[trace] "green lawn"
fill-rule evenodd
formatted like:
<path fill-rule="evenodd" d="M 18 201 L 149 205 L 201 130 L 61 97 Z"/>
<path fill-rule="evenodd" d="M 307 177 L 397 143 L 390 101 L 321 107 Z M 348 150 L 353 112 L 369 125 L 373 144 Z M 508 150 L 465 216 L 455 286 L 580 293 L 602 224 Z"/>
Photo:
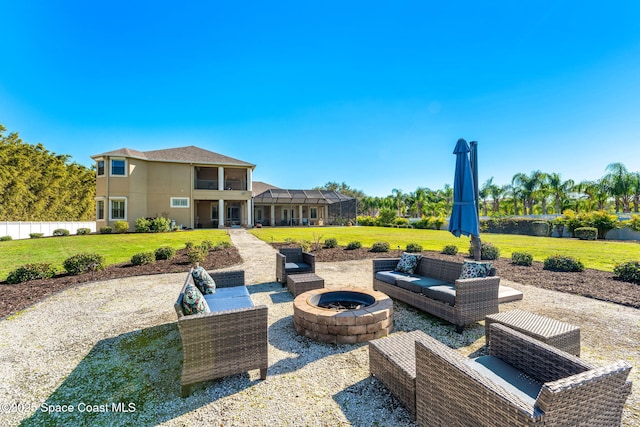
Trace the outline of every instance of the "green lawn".
<path fill-rule="evenodd" d="M 197 245 L 204 240 L 209 240 L 214 243 L 231 240 L 225 230 L 209 230 L 182 231 L 166 233 L 137 233 L 115 234 L 101 234 L 78 236 L 52 237 L 37 239 L 31 239 L 0 242 L 0 281 L 5 280 L 10 272 L 20 266 L 31 263 L 50 263 L 60 272 L 64 271 L 62 266 L 64 260 L 76 254 L 86 252 L 104 255 L 107 265 L 130 261 L 132 255 L 142 252 L 152 252 L 159 247 L 168 246 L 178 249 L 183 249 L 186 242 L 190 241 Z"/>
<path fill-rule="evenodd" d="M 268 243 L 283 242 L 287 239 L 317 241 L 322 243 L 328 238 L 336 238 L 339 245 L 343 246 L 352 241 L 360 241 L 364 247 L 370 247 L 374 242 L 385 241 L 389 243 L 392 249 L 404 249 L 408 243 L 418 243 L 426 250 L 441 251 L 445 245 L 457 245 L 460 252 L 467 253 L 469 246 L 469 239 L 465 237 L 457 238 L 447 231 L 388 228 L 378 227 L 337 227 L 309 228 L 301 227 L 299 228 L 266 228 L 250 230 L 254 235 Z M 612 272 L 614 266 L 621 262 L 640 259 L 640 246 L 638 242 L 602 241 L 584 241 L 576 239 L 526 236 L 487 233 L 480 236 L 483 241 L 492 243 L 500 249 L 500 256 L 509 259 L 514 251 L 528 252 L 539 262 L 551 255 L 558 254 L 573 256 L 583 262 L 585 267 Z"/>

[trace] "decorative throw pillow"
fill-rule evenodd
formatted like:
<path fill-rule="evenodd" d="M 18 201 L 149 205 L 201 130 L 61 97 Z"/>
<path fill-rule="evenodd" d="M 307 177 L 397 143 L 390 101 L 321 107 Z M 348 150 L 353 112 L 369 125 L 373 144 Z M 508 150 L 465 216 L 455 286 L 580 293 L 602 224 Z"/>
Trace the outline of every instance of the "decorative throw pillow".
<path fill-rule="evenodd" d="M 208 305 L 202 294 L 197 287 L 190 283 L 185 286 L 183 298 L 182 303 L 183 311 L 185 315 L 197 314 L 210 312 Z"/>
<path fill-rule="evenodd" d="M 194 283 L 203 295 L 210 294 L 214 294 L 216 289 L 215 282 L 204 268 L 199 266 L 192 270 L 192 275 Z"/>
<path fill-rule="evenodd" d="M 477 278 L 483 278 L 488 276 L 491 270 L 491 263 L 487 262 L 482 262 L 468 261 L 464 260 L 460 277 L 460 279 Z"/>
<path fill-rule="evenodd" d="M 404 252 L 402 256 L 397 265 L 394 271 L 407 273 L 409 274 L 413 274 L 421 258 L 421 254 L 413 254 Z"/>

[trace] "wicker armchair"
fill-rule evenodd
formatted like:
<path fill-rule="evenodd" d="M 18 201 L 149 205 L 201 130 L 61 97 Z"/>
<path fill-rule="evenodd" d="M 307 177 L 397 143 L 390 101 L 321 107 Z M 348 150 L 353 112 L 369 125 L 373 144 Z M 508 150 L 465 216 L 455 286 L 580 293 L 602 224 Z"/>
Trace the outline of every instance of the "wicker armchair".
<path fill-rule="evenodd" d="M 182 309 L 182 299 L 184 295 L 182 291 L 174 305 L 177 314 L 184 355 L 181 379 L 182 397 L 188 396 L 191 384 L 215 379 L 259 368 L 261 379 L 266 379 L 268 363 L 268 314 L 266 305 L 193 315 L 184 315 Z M 216 288 L 232 287 L 245 285 L 244 271 L 209 272 L 216 284 Z M 189 273 L 185 285 L 193 282 L 191 273 Z"/>
<path fill-rule="evenodd" d="M 602 368 L 595 367 L 574 356 L 499 324 L 491 324 L 491 334 L 492 338 L 488 358 L 492 357 L 528 376 L 527 380 L 512 373 L 503 376 L 507 381 L 478 369 L 475 365 L 480 360 L 473 361 L 434 339 L 416 341 L 416 404 L 418 424 L 422 426 L 570 426 L 620 426 L 624 402 L 631 392 L 631 383 L 627 379 L 631 366 L 625 362 L 618 362 Z M 532 385 L 528 393 L 521 392 Z"/>
<path fill-rule="evenodd" d="M 462 332 L 465 325 L 484 320 L 485 316 L 499 312 L 499 295 L 500 277 L 496 276 L 494 269 L 490 277 L 471 279 L 459 279 L 462 268 L 462 263 L 437 259 L 422 257 L 413 276 L 437 279 L 455 285 L 455 304 L 437 300 L 420 292 L 402 287 L 401 281 L 407 283 L 401 277 L 395 285 L 379 279 L 376 273 L 394 270 L 400 258 L 381 258 L 373 260 L 373 288 L 394 298 L 456 325 L 456 332 Z"/>
<path fill-rule="evenodd" d="M 311 273 L 315 273 L 315 255 L 307 252 L 303 252 L 301 248 L 281 248 L 276 255 L 276 281 L 286 285 L 287 281 L 287 276 L 290 274 Z"/>

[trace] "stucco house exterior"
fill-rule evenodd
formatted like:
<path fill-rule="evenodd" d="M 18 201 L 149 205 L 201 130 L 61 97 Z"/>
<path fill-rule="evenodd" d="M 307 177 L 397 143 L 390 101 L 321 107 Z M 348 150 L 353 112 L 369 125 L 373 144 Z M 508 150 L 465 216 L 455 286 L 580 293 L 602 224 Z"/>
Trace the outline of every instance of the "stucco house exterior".
<path fill-rule="evenodd" d="M 138 217 L 151 218 L 163 216 L 175 221 L 176 225 L 191 228 L 217 228 L 252 225 L 252 174 L 256 165 L 193 146 L 142 152 L 126 148 L 90 156 L 96 163 L 96 228 L 112 224 L 119 220 L 129 221 L 131 228 Z"/>

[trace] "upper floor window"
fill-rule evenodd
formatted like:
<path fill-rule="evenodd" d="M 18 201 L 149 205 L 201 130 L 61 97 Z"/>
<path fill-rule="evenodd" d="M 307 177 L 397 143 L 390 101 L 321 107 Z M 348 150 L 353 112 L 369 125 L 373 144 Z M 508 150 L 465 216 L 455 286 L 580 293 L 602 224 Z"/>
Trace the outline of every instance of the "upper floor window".
<path fill-rule="evenodd" d="M 104 160 L 99 160 L 97 163 L 97 175 L 100 176 L 105 174 L 105 164 Z"/>
<path fill-rule="evenodd" d="M 123 159 L 112 159 L 111 162 L 111 175 L 120 176 L 125 176 L 126 174 L 126 161 Z"/>
<path fill-rule="evenodd" d="M 174 208 L 189 208 L 189 198 L 176 197 L 172 197 L 171 200 L 171 207 Z"/>

